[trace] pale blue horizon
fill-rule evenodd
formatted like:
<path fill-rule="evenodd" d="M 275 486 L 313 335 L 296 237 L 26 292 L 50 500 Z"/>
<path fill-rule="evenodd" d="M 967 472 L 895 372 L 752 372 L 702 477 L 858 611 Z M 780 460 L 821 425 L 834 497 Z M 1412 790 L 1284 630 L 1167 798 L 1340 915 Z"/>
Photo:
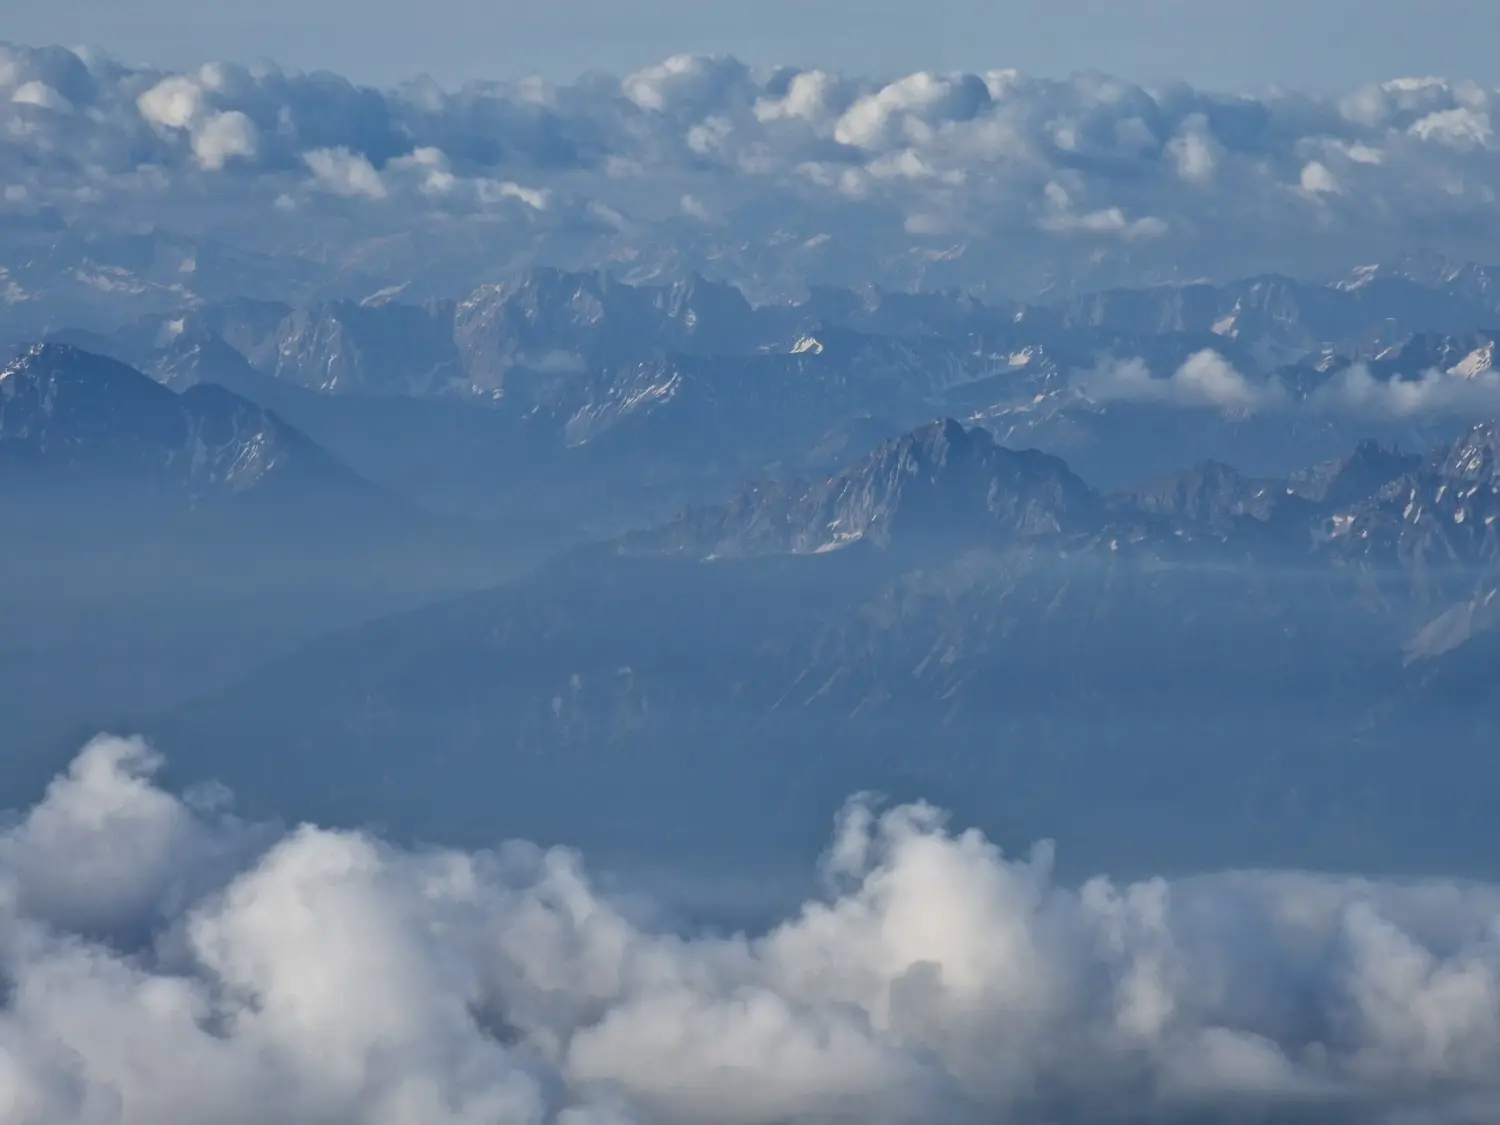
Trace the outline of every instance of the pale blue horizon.
<path fill-rule="evenodd" d="M 1214 90 L 1251 90 L 1277 86 L 1326 91 L 1397 76 L 1430 74 L 1492 82 L 1499 77 L 1490 44 L 1500 32 L 1500 7 L 1491 0 L 1055 0 L 1043 4 L 998 0 L 867 0 L 857 8 L 844 0 L 722 0 L 636 0 L 627 6 L 600 0 L 424 0 L 420 3 L 359 0 L 262 0 L 258 5 L 205 5 L 199 0 L 52 0 L 8 14 L 3 35 L 19 43 L 98 47 L 131 62 L 181 68 L 209 61 L 274 61 L 297 69 L 331 69 L 357 80 L 384 84 L 426 73 L 446 84 L 533 75 L 562 81 L 592 69 L 623 73 L 682 52 L 732 54 L 751 64 L 816 65 L 887 77 L 916 70 L 980 70 L 1006 66 L 1045 76 L 1100 70 L 1141 82 L 1178 78 Z"/>

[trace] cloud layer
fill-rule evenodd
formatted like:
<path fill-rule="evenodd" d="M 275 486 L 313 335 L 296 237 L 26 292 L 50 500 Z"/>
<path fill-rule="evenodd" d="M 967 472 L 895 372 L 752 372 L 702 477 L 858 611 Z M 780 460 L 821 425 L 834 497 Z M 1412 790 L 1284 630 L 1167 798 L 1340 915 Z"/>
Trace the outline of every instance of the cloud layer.
<path fill-rule="evenodd" d="M 241 825 L 214 802 L 176 800 L 150 781 L 159 760 L 139 742 L 100 738 L 0 840 L 0 1121 L 22 1123 L 377 1122 L 381 1125 L 687 1123 L 1247 1120 L 1234 1114 L 1272 1108 L 1281 1120 L 1453 1123 L 1493 1118 L 1500 1101 L 1500 890 L 1483 886 L 1244 874 L 1118 886 L 1101 879 L 1074 890 L 1052 881 L 1048 849 L 1008 860 L 975 833 L 953 833 L 932 808 L 849 806 L 825 859 L 826 895 L 759 936 L 677 935 L 596 891 L 576 855 L 513 844 L 489 854 L 399 851 L 365 835 L 306 826 L 284 833 Z"/>
<path fill-rule="evenodd" d="M 1320 375 L 1314 385 L 1294 393 L 1278 375 L 1250 376 L 1242 373 L 1218 351 L 1204 350 L 1191 355 L 1177 369 L 1158 375 L 1143 358 L 1101 361 L 1094 369 L 1077 373 L 1070 383 L 1073 389 L 1094 403 L 1131 402 L 1195 409 L 1207 409 L 1243 416 L 1289 411 L 1337 415 L 1373 421 L 1396 421 L 1427 418 L 1488 418 L 1500 411 L 1500 372 L 1487 366 L 1477 370 L 1431 368 L 1405 375 L 1372 372 L 1368 363 L 1351 363 Z"/>
<path fill-rule="evenodd" d="M 1328 97 L 1279 92 L 1233 97 L 1173 84 L 1151 89 L 1096 75 L 1051 82 L 1000 69 L 978 74 L 917 73 L 887 81 L 798 69 L 753 70 L 732 59 L 682 56 L 621 78 L 594 76 L 561 87 L 537 81 L 476 84 L 449 91 L 422 79 L 390 91 L 360 87 L 331 74 L 209 65 L 187 73 L 161 73 L 56 48 L 0 47 L 0 188 L 8 210 L 54 206 L 82 219 L 175 222 L 228 211 L 265 241 L 301 211 L 336 204 L 351 221 L 386 230 L 420 216 L 492 216 L 503 220 L 500 237 L 537 250 L 537 238 L 589 237 L 638 256 L 658 238 L 681 249 L 696 234 L 723 252 L 756 238 L 771 257 L 797 254 L 808 271 L 900 252 L 924 262 L 961 260 L 978 280 L 1045 283 L 1048 268 L 1109 262 L 1148 275 L 1309 267 L 1428 244 L 1498 258 L 1496 90 L 1470 82 L 1405 78 Z M 1007 249 L 1004 259 L 980 255 L 991 244 Z"/>
<path fill-rule="evenodd" d="M 1125 401 L 1153 403 L 1187 407 L 1208 407 L 1248 414 L 1283 408 L 1292 402 L 1285 386 L 1274 378 L 1252 379 L 1242 374 L 1218 352 L 1206 350 L 1191 355 L 1176 371 L 1161 377 L 1153 376 L 1147 364 L 1138 358 L 1116 363 L 1105 363 L 1077 378 L 1074 384 L 1087 396 L 1097 402 Z"/>

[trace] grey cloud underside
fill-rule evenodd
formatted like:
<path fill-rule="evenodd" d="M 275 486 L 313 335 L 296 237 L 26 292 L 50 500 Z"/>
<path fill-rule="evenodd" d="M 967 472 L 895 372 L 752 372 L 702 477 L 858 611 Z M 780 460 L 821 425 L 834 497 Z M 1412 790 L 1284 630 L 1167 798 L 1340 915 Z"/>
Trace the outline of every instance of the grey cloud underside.
<path fill-rule="evenodd" d="M 296 253 L 314 290 L 399 283 L 448 293 L 535 259 L 566 265 L 609 263 L 641 278 L 701 268 L 773 297 L 817 280 L 913 285 L 956 284 L 1026 297 L 1055 285 L 1241 275 L 1268 269 L 1320 271 L 1422 245 L 1498 259 L 1492 90 L 1469 81 L 1399 80 L 1330 97 L 1283 92 L 1238 97 L 1171 85 L 1151 90 L 1099 76 L 1049 82 L 1013 73 L 914 74 L 890 82 L 800 70 L 754 71 L 729 58 L 678 57 L 621 79 L 596 75 L 562 86 L 523 82 L 444 89 L 420 80 L 390 91 L 359 87 L 334 75 L 213 65 L 182 75 L 130 68 L 107 58 L 12 46 L 0 55 L 0 184 L 11 240 L 59 216 L 73 224 L 75 267 L 94 288 L 147 284 L 194 294 L 213 287 L 225 250 Z M 144 279 L 110 273 L 95 237 L 139 234 L 154 224 L 156 271 Z M 43 296 L 15 268 L 0 278 L 0 296 L 15 309 Z"/>
<path fill-rule="evenodd" d="M 402 851 L 362 833 L 249 826 L 203 800 L 181 801 L 152 782 L 159 759 L 140 742 L 100 738 L 0 838 L 0 1116 L 30 1125 L 321 1122 L 409 1125 L 830 1122 L 1225 1121 L 1464 1123 L 1492 1119 L 1499 1106 L 1500 891 L 1488 885 L 1242 873 L 1119 885 L 1100 878 L 1072 888 L 1053 879 L 1049 847 L 1014 859 L 920 804 L 881 812 L 856 801 L 840 817 L 822 868 L 827 889 L 770 930 L 734 937 L 673 934 L 646 904 L 601 893 L 577 855 L 511 843 L 497 852 Z"/>

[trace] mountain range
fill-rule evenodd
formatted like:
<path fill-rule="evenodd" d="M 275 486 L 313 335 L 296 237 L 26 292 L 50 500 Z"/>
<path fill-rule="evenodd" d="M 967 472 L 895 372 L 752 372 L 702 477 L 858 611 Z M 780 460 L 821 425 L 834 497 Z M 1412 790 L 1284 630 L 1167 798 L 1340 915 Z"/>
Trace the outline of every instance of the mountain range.
<path fill-rule="evenodd" d="M 1283 479 L 1250 479 L 1212 462 L 1126 492 L 1100 494 L 1055 457 L 1005 446 L 950 419 L 922 426 L 822 480 L 749 486 L 726 504 L 693 509 L 660 527 L 577 551 L 514 583 L 326 638 L 159 724 L 184 780 L 227 776 L 252 807 L 293 807 L 300 816 L 375 822 L 407 836 L 491 840 L 496 831 L 572 841 L 637 862 L 663 861 L 689 843 L 755 866 L 815 846 L 836 803 L 857 788 L 936 799 L 1017 846 L 1054 831 L 1069 841 L 1077 864 L 1153 870 L 1260 861 L 1359 867 L 1485 866 L 1472 847 L 1488 820 L 1470 794 L 1492 775 L 1486 730 L 1494 694 L 1458 690 L 1466 656 L 1494 643 L 1496 427 L 1484 424 L 1419 457 L 1369 444 Z M 1196 851 L 1183 856 L 1157 826 L 1190 827 Z M 1404 748 L 1414 727 L 1432 749 L 1418 762 Z M 1434 824 L 1433 802 L 1451 799 L 1456 812 Z M 311 784 L 287 791 L 292 770 Z"/>
<path fill-rule="evenodd" d="M 746 479 L 828 474 L 842 462 L 941 414 L 988 427 L 1006 443 L 1061 455 L 1088 477 L 1114 489 L 1172 471 L 1185 462 L 1216 457 L 1257 475 L 1282 475 L 1372 437 L 1407 448 L 1424 447 L 1500 407 L 1490 323 L 1500 323 L 1489 270 L 1413 256 L 1324 285 L 1278 277 L 1102 293 L 1048 303 L 987 305 L 960 292 L 894 293 L 816 288 L 796 304 L 753 305 L 736 287 L 695 276 L 667 285 L 627 285 L 605 273 L 536 268 L 452 299 L 404 300 L 402 291 L 299 305 L 245 299 L 191 304 L 102 333 L 60 329 L 54 339 L 125 361 L 174 389 L 214 382 L 275 411 L 371 481 L 445 512 L 575 524 L 574 541 L 656 524 L 684 505 L 720 502 Z"/>
<path fill-rule="evenodd" d="M 1497 437 L 1482 417 L 1495 382 L 1487 271 L 1415 258 L 1322 284 L 1267 278 L 998 307 L 964 295 L 815 289 L 800 304 L 755 306 L 733 287 L 696 278 L 658 287 L 540 268 L 451 300 L 406 301 L 400 292 L 295 305 L 255 298 L 196 303 L 104 331 L 69 329 L 21 350 L 0 379 L 0 465 L 19 546 L 7 561 L 19 588 L 81 605 L 137 606 L 110 643 L 170 649 L 190 618 L 213 659 L 172 648 L 152 683 L 122 692 L 118 669 L 80 687 L 81 646 L 46 613 L 18 618 L 52 655 L 20 645 L 8 684 L 20 707 L 48 681 L 89 705 L 48 711 L 27 733 L 126 716 L 159 733 L 183 782 L 227 780 L 254 811 L 387 826 L 408 836 L 492 842 L 496 831 L 581 844 L 646 862 L 686 846 L 759 861 L 821 842 L 830 810 L 858 787 L 933 798 L 1016 844 L 1053 832 L 1071 840 L 1079 861 L 1160 869 L 1175 863 L 1153 825 L 1191 823 L 1202 863 L 1281 862 L 1339 866 L 1472 865 L 1481 817 L 1452 816 L 1438 832 L 1399 799 L 1413 788 L 1411 740 L 1437 739 L 1446 755 L 1430 800 L 1462 803 L 1482 772 L 1490 704 L 1468 664 L 1495 644 Z M 91 562 L 101 538 L 110 544 L 107 573 Z"/>

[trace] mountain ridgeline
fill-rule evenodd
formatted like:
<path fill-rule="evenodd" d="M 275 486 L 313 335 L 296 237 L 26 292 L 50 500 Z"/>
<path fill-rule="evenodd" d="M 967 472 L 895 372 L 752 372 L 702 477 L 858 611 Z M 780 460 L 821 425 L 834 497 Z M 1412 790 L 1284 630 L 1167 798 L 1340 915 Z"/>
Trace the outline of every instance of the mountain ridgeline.
<path fill-rule="evenodd" d="M 158 727 L 184 780 L 226 775 L 251 806 L 295 808 L 300 816 L 376 822 L 411 836 L 488 840 L 495 831 L 576 842 L 635 863 L 665 862 L 677 848 L 702 847 L 754 867 L 813 848 L 838 802 L 857 789 L 936 799 L 1016 847 L 1053 832 L 1068 840 L 1073 863 L 1150 870 L 1251 862 L 1476 869 L 1488 815 L 1474 794 L 1495 777 L 1484 729 L 1495 716 L 1493 692 L 1462 693 L 1468 654 L 1491 644 L 1498 569 L 1496 427 L 1483 424 L 1420 456 L 1368 444 L 1283 479 L 1251 479 L 1211 462 L 1125 492 L 1100 494 L 1053 456 L 1002 447 L 989 433 L 947 420 L 920 426 L 825 479 L 749 486 L 723 505 L 694 508 L 658 528 L 571 553 L 518 582 L 322 639 L 226 693 L 165 719 Z M 1420 763 L 1406 749 L 1415 729 L 1432 738 Z M 1453 812 L 1437 825 L 1428 814 L 1438 800 Z"/>
<path fill-rule="evenodd" d="M 812 289 L 800 302 L 754 305 L 734 287 L 696 277 L 656 286 L 538 268 L 448 300 L 201 301 L 102 330 L 62 330 L 17 354 L 0 379 L 0 475 L 16 544 L 5 559 L 16 590 L 5 712 L 28 746 L 111 722 L 158 734 L 180 782 L 227 781 L 251 813 L 383 826 L 405 837 L 486 843 L 517 834 L 647 864 L 691 854 L 802 867 L 840 802 L 859 789 L 934 800 L 1013 847 L 1056 834 L 1069 864 L 1151 870 L 1238 863 L 1456 870 L 1485 869 L 1487 734 L 1496 717 L 1486 678 L 1500 617 L 1496 411 L 1500 410 L 1490 272 L 1412 259 L 1320 284 L 1268 277 L 990 306 L 963 294 Z"/>
<path fill-rule="evenodd" d="M 967 545 L 998 544 L 1089 529 L 1104 509 L 1100 498 L 1058 459 L 1030 450 L 1017 452 L 1000 446 L 986 430 L 969 430 L 949 418 L 884 443 L 849 470 L 816 482 L 790 481 L 751 485 L 726 505 L 693 509 L 661 528 L 624 537 L 622 550 L 643 553 L 695 552 L 707 547 L 708 558 L 774 554 L 822 553 L 864 541 L 882 549 L 922 542 L 922 549 L 931 551 L 935 540 Z"/>
<path fill-rule="evenodd" d="M 82 512 L 120 502 L 134 518 L 234 508 L 247 515 L 258 509 L 281 517 L 316 507 L 354 519 L 360 514 L 398 516 L 401 506 L 273 413 L 215 383 L 201 383 L 176 393 L 122 363 L 61 344 L 36 345 L 0 370 L 0 471 L 7 483 L 5 502 L 14 507 L 39 499 L 57 504 L 56 491 L 65 493 L 68 507 L 56 510 L 59 518 L 81 522 Z"/>
<path fill-rule="evenodd" d="M 91 728 L 120 714 L 165 709 L 242 676 L 263 660 L 333 628 L 493 583 L 536 560 L 509 529 L 430 514 L 411 501 L 362 477 L 281 415 L 213 382 L 192 383 L 180 393 L 113 359 L 52 342 L 30 347 L 0 369 L 0 514 L 5 524 L 5 550 L 0 555 L 0 730 L 18 762 L 57 732 Z"/>
<path fill-rule="evenodd" d="M 592 538 L 659 523 L 683 506 L 718 502 L 747 479 L 817 477 L 938 415 L 986 426 L 1007 444 L 1061 455 L 1088 479 L 1114 489 L 1212 457 L 1258 475 L 1279 475 L 1341 453 L 1366 436 L 1412 448 L 1434 444 L 1459 420 L 1500 411 L 1493 367 L 1500 311 L 1493 271 L 1412 256 L 1322 285 L 1276 276 L 988 304 L 960 292 L 906 293 L 812 287 L 801 300 L 753 305 L 736 286 L 695 275 L 662 284 L 629 285 L 608 274 L 533 267 L 450 298 L 413 300 L 398 290 L 294 305 L 247 299 L 194 303 L 101 331 L 58 330 L 55 340 L 117 357 L 175 389 L 214 382 L 271 409 L 368 479 L 444 511 L 533 521 L 562 518 Z"/>

